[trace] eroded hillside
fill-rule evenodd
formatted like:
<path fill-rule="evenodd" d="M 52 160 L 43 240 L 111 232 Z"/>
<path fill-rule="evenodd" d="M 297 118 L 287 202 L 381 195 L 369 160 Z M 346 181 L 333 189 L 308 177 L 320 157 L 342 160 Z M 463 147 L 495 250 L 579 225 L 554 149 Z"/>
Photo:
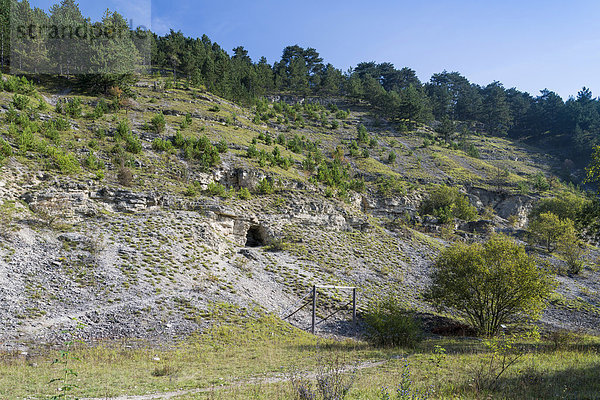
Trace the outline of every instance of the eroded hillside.
<path fill-rule="evenodd" d="M 35 343 L 62 341 L 62 331 L 82 321 L 87 339 L 118 338 L 168 340 L 206 327 L 222 313 L 268 311 L 280 316 L 295 305 L 315 284 L 353 285 L 359 287 L 359 307 L 375 294 L 400 293 L 407 304 L 425 313 L 433 312 L 419 295 L 429 282 L 429 266 L 441 248 L 456 240 L 477 240 L 497 230 L 523 239 L 528 212 L 537 199 L 569 189 L 559 181 L 547 178 L 561 163 L 535 149 L 501 138 L 478 135 L 474 126 L 462 125 L 445 141 L 433 128 L 410 121 L 392 125 L 370 113 L 368 105 L 336 99 L 284 98 L 287 102 L 261 102 L 253 107 L 242 107 L 196 89 L 164 89 L 165 81 L 143 79 L 132 90 L 133 98 L 121 101 L 119 92 L 106 99 L 81 94 L 68 87 L 27 89 L 19 93 L 0 92 L 3 145 L 0 190 L 2 227 L 0 243 L 0 340 L 7 349 Z M 592 263 L 577 277 L 559 276 L 560 285 L 542 322 L 553 325 L 595 331 L 598 320 L 598 273 Z M 443 225 L 438 218 L 420 214 L 419 207 L 435 183 L 461 188 L 479 214 L 472 220 Z M 323 315 L 347 303 L 347 293 L 326 290 L 320 296 L 319 313 Z M 324 332 L 348 333 L 348 315 L 341 313 L 338 318 L 319 328 Z M 303 311 L 293 316 L 293 324 L 308 327 L 308 313 Z M 563 261 L 543 254 L 548 263 L 558 265 Z M 589 260 L 597 256 L 596 248 L 590 248 Z"/>

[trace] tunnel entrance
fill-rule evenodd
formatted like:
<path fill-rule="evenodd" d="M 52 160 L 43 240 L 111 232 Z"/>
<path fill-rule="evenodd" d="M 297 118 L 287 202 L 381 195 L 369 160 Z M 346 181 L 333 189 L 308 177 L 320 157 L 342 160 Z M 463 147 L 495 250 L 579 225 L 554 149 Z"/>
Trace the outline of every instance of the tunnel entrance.
<path fill-rule="evenodd" d="M 260 247 L 265 245 L 265 241 L 263 229 L 259 226 L 255 225 L 256 226 L 251 226 L 247 232 L 246 237 L 246 242 L 245 247 Z"/>

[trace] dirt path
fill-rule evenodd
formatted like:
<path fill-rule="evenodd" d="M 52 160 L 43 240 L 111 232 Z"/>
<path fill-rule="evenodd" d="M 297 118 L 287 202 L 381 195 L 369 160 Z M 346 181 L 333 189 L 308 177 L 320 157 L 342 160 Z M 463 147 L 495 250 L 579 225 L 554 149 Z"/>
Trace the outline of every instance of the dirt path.
<path fill-rule="evenodd" d="M 231 389 L 247 385 L 266 384 L 271 384 L 289 381 L 291 378 L 284 374 L 277 374 L 269 377 L 255 378 L 237 381 L 227 385 L 204 388 L 181 390 L 160 393 L 141 395 L 127 395 L 109 398 L 105 397 L 101 398 L 83 398 L 80 400 L 141 400 L 172 399 L 180 396 L 201 393 L 207 393 L 215 391 Z M 368 361 L 362 362 L 356 365 L 346 365 L 341 371 L 348 372 L 355 370 L 360 370 L 379 367 L 390 360 L 382 360 L 380 361 Z M 311 380 L 317 377 L 316 372 L 309 372 L 302 375 Z"/>

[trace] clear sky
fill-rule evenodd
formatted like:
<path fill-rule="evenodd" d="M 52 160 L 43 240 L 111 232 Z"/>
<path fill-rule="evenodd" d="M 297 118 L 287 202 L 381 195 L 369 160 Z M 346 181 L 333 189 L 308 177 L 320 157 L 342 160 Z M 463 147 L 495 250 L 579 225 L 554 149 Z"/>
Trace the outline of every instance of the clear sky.
<path fill-rule="evenodd" d="M 391 62 L 399 68 L 406 66 L 415 69 L 422 81 L 428 81 L 432 74 L 443 70 L 458 71 L 474 83 L 485 84 L 498 79 L 506 87 L 516 87 L 536 96 L 544 87 L 555 91 L 565 98 L 576 93 L 584 85 L 592 89 L 594 96 L 600 96 L 600 0 L 413 0 L 409 1 L 373 0 L 306 0 L 300 1 L 278 0 L 177 0 L 152 0 L 152 29 L 162 35 L 170 29 L 180 30 L 187 36 L 198 37 L 205 33 L 229 52 L 238 45 L 244 46 L 255 61 L 264 54 L 271 63 L 278 60 L 284 47 L 293 44 L 316 48 L 325 60 L 344 70 L 362 61 Z M 147 24 L 150 0 L 104 1 L 81 0 L 80 5 L 84 12 L 97 18 L 105 7 L 114 8 L 140 24 Z M 47 8 L 50 0 L 31 0 L 31 4 Z"/>

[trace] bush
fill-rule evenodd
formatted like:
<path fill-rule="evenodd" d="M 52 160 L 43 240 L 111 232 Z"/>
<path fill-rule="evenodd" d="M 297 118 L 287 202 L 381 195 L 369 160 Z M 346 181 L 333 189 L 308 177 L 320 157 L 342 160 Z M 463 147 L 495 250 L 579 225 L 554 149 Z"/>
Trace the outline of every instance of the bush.
<path fill-rule="evenodd" d="M 547 270 L 538 269 L 534 260 L 526 253 L 524 248 L 507 237 L 495 236 L 483 244 L 457 244 L 442 251 L 433 265 L 432 282 L 425 297 L 441 310 L 447 311 L 453 309 L 471 325 L 481 335 L 496 335 L 503 324 L 533 319 L 538 317 L 545 306 L 545 302 L 554 289 L 554 281 Z"/>
<path fill-rule="evenodd" d="M 166 126 L 166 121 L 164 115 L 161 113 L 157 113 L 159 114 L 156 114 L 152 117 L 151 122 L 152 130 L 156 133 L 160 133 L 164 131 Z"/>
<path fill-rule="evenodd" d="M 131 129 L 127 120 L 120 120 L 118 123 L 115 135 L 116 140 L 117 139 L 124 139 L 131 133 Z"/>
<path fill-rule="evenodd" d="M 397 156 L 396 156 L 395 152 L 391 151 L 388 155 L 388 160 L 387 160 L 389 164 L 391 164 L 395 163 L 396 159 Z"/>
<path fill-rule="evenodd" d="M 388 176 L 377 178 L 376 183 L 378 190 L 380 194 L 387 197 L 395 195 L 398 196 L 402 196 L 406 194 L 406 190 L 404 181 Z"/>
<path fill-rule="evenodd" d="M 227 188 L 223 185 L 217 182 L 212 182 L 208 184 L 208 188 L 207 189 L 210 194 L 214 196 L 218 196 L 224 198 L 228 198 L 232 196 L 232 192 L 227 190 Z"/>
<path fill-rule="evenodd" d="M 41 151 L 49 157 L 49 161 L 53 162 L 55 168 L 56 168 L 62 173 L 66 174 L 70 174 L 79 172 L 80 168 L 80 164 L 76 157 L 71 153 L 67 152 L 60 148 L 52 146 L 47 146 Z"/>
<path fill-rule="evenodd" d="M 216 148 L 219 153 L 226 153 L 228 150 L 228 146 L 227 142 L 223 139 L 216 144 Z"/>
<path fill-rule="evenodd" d="M 54 122 L 54 124 L 55 128 L 59 131 L 65 131 L 69 129 L 70 129 L 70 125 L 69 121 L 61 117 L 58 117 Z"/>
<path fill-rule="evenodd" d="M 152 143 L 152 148 L 157 151 L 161 151 L 170 152 L 174 150 L 174 147 L 171 141 L 162 139 L 160 138 L 156 138 Z"/>
<path fill-rule="evenodd" d="M 585 246 L 577 236 L 574 228 L 572 224 L 567 224 L 564 231 L 562 233 L 559 238 L 557 249 L 560 255 L 564 258 L 567 268 L 567 273 L 570 275 L 578 275 L 583 266 L 583 258 L 586 253 Z"/>
<path fill-rule="evenodd" d="M 71 117 L 72 118 L 77 118 L 81 117 L 82 113 L 82 103 L 80 99 L 76 97 L 74 98 L 66 101 L 65 106 L 64 104 L 63 109 L 67 116 Z"/>
<path fill-rule="evenodd" d="M 439 219 L 442 224 L 450 222 L 455 218 L 461 219 L 467 221 L 473 220 L 477 215 L 477 211 L 475 207 L 471 205 L 467 197 L 456 188 L 441 185 L 431 191 L 428 198 L 420 205 L 420 213 L 423 215 L 433 215 Z"/>
<path fill-rule="evenodd" d="M 360 124 L 357 128 L 357 139 L 359 143 L 365 143 L 365 144 L 369 142 L 369 138 L 367 130 L 364 125 Z"/>
<path fill-rule="evenodd" d="M 93 112 L 92 117 L 98 119 L 96 118 L 101 118 L 105 114 L 109 112 L 109 107 L 105 100 L 104 99 L 100 99 L 96 105 Z"/>
<path fill-rule="evenodd" d="M 2 138 L 0 138 L 0 161 L 4 158 L 9 157 L 12 155 L 12 148 L 8 142 Z"/>
<path fill-rule="evenodd" d="M 12 104 L 15 108 L 19 110 L 23 110 L 27 108 L 28 107 L 30 102 L 30 98 L 26 96 L 17 94 L 15 94 L 12 100 Z"/>
<path fill-rule="evenodd" d="M 591 201 L 571 193 L 561 193 L 558 197 L 541 199 L 534 207 L 531 211 L 528 216 L 530 220 L 533 220 L 543 213 L 551 212 L 561 219 L 568 219 L 575 221 L 581 217 L 583 209 L 592 202 Z"/>
<path fill-rule="evenodd" d="M 104 162 L 96 157 L 93 153 L 94 152 L 90 152 L 84 161 L 85 166 L 89 169 L 93 171 L 104 170 L 105 166 Z"/>
<path fill-rule="evenodd" d="M 182 122 L 180 124 L 180 128 L 183 130 L 188 128 L 192 123 L 193 122 L 192 117 L 190 113 L 187 113 L 184 118 Z"/>
<path fill-rule="evenodd" d="M 250 192 L 247 188 L 243 187 L 238 191 L 237 195 L 239 199 L 244 200 L 248 200 L 252 198 L 252 196 Z"/>
<path fill-rule="evenodd" d="M 119 168 L 119 169 L 117 177 L 120 184 L 127 187 L 131 186 L 133 181 L 133 174 L 131 170 L 128 168 L 123 166 Z"/>
<path fill-rule="evenodd" d="M 248 147 L 247 152 L 247 157 L 250 158 L 256 158 L 259 154 L 259 152 L 254 144 L 252 144 Z"/>
<path fill-rule="evenodd" d="M 132 134 L 129 134 L 125 139 L 126 146 L 125 147 L 126 151 L 127 151 L 134 154 L 139 154 L 142 150 L 142 144 L 140 139 L 136 136 Z"/>
<path fill-rule="evenodd" d="M 552 212 L 545 212 L 538 216 L 529 223 L 529 227 L 530 241 L 544 246 L 548 252 L 552 252 L 556 247 L 562 235 L 570 231 L 574 231 L 573 223 L 569 218 L 562 220 Z"/>
<path fill-rule="evenodd" d="M 540 172 L 540 173 L 530 177 L 530 183 L 531 185 L 536 191 L 541 192 L 546 191 L 550 189 L 550 185 L 547 178 Z"/>
<path fill-rule="evenodd" d="M 378 346 L 392 346 L 413 347 L 423 339 L 422 331 L 412 312 L 408 311 L 401 306 L 396 298 L 390 296 L 386 299 L 373 302 L 368 306 L 367 310 L 363 316 L 367 326 L 367 333 L 369 341 Z"/>
<path fill-rule="evenodd" d="M 266 178 L 263 178 L 259 183 L 257 187 L 257 192 L 261 194 L 273 194 L 275 191 L 275 187 L 274 182 Z"/>

